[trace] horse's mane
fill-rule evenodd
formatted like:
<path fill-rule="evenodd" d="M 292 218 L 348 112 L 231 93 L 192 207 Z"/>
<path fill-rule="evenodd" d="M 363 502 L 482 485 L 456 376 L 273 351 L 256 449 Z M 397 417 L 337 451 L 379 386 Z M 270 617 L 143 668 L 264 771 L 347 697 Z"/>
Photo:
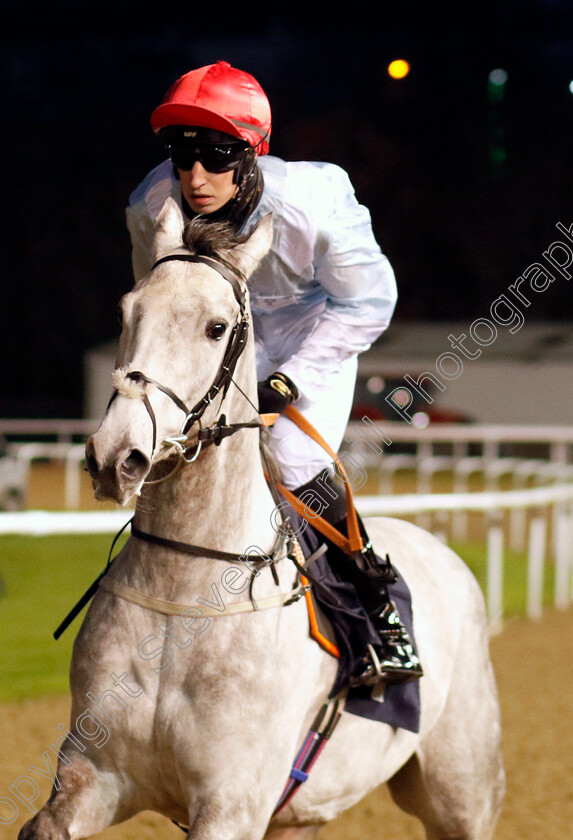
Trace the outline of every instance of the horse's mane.
<path fill-rule="evenodd" d="M 247 241 L 248 235 L 239 235 L 228 222 L 209 222 L 199 217 L 186 224 L 183 233 L 183 245 L 197 255 L 210 257 L 224 261 L 224 253 Z"/>

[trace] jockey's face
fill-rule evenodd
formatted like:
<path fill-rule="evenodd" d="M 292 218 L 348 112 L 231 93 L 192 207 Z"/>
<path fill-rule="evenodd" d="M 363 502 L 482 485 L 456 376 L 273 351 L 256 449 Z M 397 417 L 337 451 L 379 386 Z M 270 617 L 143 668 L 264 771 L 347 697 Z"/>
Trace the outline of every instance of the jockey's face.
<path fill-rule="evenodd" d="M 233 181 L 234 171 L 214 173 L 207 171 L 198 159 L 190 170 L 184 170 L 178 169 L 182 194 L 194 212 L 200 214 L 210 214 L 219 209 L 233 197 L 238 187 Z"/>

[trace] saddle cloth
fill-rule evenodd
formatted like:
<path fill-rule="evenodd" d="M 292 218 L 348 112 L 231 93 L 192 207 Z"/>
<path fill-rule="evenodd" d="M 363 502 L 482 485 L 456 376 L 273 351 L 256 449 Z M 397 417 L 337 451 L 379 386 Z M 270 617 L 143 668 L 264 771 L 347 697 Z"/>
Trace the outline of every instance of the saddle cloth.
<path fill-rule="evenodd" d="M 308 524 L 306 528 L 301 528 L 302 519 L 291 507 L 289 516 L 304 556 L 307 560 L 325 544 L 327 550 L 307 566 L 312 598 L 331 626 L 339 653 L 337 676 L 329 696 L 334 697 L 349 684 L 350 676 L 357 670 L 368 644 L 379 644 L 380 640 L 362 605 L 353 583 L 340 577 L 329 562 L 329 552 L 338 551 Z M 346 712 L 414 732 L 419 732 L 420 716 L 420 696 L 419 679 L 404 683 L 379 683 L 373 686 L 349 687 L 345 708 Z M 389 586 L 390 597 L 413 642 L 414 638 L 412 606 L 409 588 L 396 568 L 397 581 Z"/>

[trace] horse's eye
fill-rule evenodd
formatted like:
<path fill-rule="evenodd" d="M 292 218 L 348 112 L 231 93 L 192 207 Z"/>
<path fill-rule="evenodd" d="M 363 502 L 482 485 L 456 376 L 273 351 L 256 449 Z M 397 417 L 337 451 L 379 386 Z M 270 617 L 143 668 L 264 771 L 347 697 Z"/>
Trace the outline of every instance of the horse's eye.
<path fill-rule="evenodd" d="M 225 333 L 227 328 L 227 324 L 221 322 L 217 322 L 207 327 L 206 332 L 207 337 L 213 340 L 220 340 Z"/>

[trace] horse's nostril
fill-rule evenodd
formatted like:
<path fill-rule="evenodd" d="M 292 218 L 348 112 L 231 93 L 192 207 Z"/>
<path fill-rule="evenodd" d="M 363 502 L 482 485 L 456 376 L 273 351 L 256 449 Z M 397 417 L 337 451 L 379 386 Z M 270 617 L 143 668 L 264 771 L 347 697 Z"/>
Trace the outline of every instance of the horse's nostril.
<path fill-rule="evenodd" d="M 97 478 L 99 474 L 99 469 L 97 461 L 93 454 L 88 454 L 86 457 L 86 464 L 89 475 L 93 479 Z"/>
<path fill-rule="evenodd" d="M 130 453 L 124 460 L 121 466 L 121 470 L 124 476 L 130 479 L 138 479 L 145 475 L 149 469 L 150 463 L 148 458 L 140 450 L 134 449 Z"/>

